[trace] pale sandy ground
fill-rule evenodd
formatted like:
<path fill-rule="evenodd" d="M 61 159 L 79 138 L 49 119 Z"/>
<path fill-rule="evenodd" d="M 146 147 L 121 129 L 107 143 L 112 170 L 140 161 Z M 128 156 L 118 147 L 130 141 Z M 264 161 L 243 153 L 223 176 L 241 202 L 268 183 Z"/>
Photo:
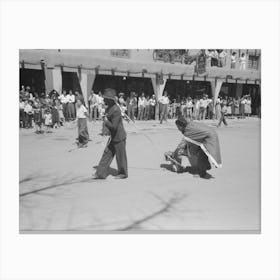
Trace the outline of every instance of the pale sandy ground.
<path fill-rule="evenodd" d="M 99 135 L 101 125 L 90 123 L 89 128 L 91 140 L 87 148 L 68 152 L 77 135 L 75 124 L 69 124 L 51 134 L 37 135 L 30 130 L 21 130 L 19 139 L 20 143 L 20 167 L 19 202 L 20 230 L 69 230 L 73 231 L 112 230 L 213 230 L 241 230 L 256 231 L 260 230 L 260 121 L 257 117 L 244 120 L 229 120 L 230 126 L 217 129 L 220 139 L 223 165 L 223 169 L 211 169 L 209 173 L 215 177 L 209 180 L 197 178 L 188 173 L 179 174 L 173 173 L 160 165 L 169 163 L 164 161 L 163 152 L 174 149 L 182 137 L 175 127 L 174 120 L 160 126 L 156 121 L 138 122 L 136 127 L 132 124 L 125 124 L 128 133 L 127 148 L 129 171 L 129 178 L 125 180 L 116 180 L 112 175 L 105 180 L 91 180 L 92 167 L 98 163 L 104 149 L 105 139 Z M 155 144 L 151 144 L 143 133 L 152 138 Z M 214 126 L 214 121 L 206 121 L 209 125 Z M 116 167 L 115 160 L 111 167 Z"/>

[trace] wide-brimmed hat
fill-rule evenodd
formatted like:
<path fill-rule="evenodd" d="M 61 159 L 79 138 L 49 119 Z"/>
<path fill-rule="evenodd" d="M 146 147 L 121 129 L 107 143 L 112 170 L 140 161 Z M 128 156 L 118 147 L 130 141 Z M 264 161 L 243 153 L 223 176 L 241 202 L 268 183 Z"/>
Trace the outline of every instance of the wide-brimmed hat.
<path fill-rule="evenodd" d="M 104 93 L 103 98 L 105 99 L 109 99 L 115 101 L 116 99 L 115 100 L 116 96 L 116 91 L 114 89 L 108 88 L 104 90 Z"/>

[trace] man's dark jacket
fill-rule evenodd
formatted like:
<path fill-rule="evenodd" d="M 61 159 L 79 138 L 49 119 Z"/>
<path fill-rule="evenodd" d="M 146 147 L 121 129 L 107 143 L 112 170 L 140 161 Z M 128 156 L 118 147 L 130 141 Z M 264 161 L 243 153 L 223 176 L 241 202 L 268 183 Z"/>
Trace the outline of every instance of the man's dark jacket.
<path fill-rule="evenodd" d="M 108 120 L 104 122 L 105 126 L 109 129 L 111 136 L 111 142 L 113 143 L 117 143 L 121 141 L 126 139 L 126 132 L 125 132 L 122 120 L 122 117 L 120 109 L 118 106 L 119 105 L 114 104 L 113 106 L 107 109 L 107 118 Z"/>

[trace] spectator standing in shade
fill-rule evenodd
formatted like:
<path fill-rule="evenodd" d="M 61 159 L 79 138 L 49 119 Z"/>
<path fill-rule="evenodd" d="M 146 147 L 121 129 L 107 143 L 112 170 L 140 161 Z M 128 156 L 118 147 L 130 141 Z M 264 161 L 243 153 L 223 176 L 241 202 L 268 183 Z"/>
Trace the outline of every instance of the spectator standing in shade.
<path fill-rule="evenodd" d="M 59 97 L 60 102 L 62 106 L 63 115 L 66 122 L 67 120 L 68 122 L 69 117 L 68 119 L 68 111 L 67 107 L 68 99 L 66 95 L 66 90 L 63 90 L 62 94 Z"/>
<path fill-rule="evenodd" d="M 42 127 L 43 119 L 43 115 L 41 106 L 42 106 L 39 101 L 39 99 L 35 99 L 34 104 L 34 121 L 36 129 L 35 133 L 39 134 L 43 133 Z"/>
<path fill-rule="evenodd" d="M 170 102 L 169 101 L 168 95 L 167 91 L 164 91 L 164 95 L 159 98 L 159 102 L 162 106 L 162 109 L 160 117 L 160 122 L 162 125 L 162 123 L 164 119 L 167 123 L 168 106 Z"/>
<path fill-rule="evenodd" d="M 207 101 L 208 104 L 207 109 L 207 118 L 212 120 L 214 116 L 214 109 L 213 100 L 210 98 L 208 98 Z"/>
<path fill-rule="evenodd" d="M 228 97 L 227 100 L 227 115 L 231 117 L 232 117 L 232 106 L 233 102 L 231 97 Z"/>
<path fill-rule="evenodd" d="M 56 98 L 53 102 L 53 105 L 51 109 L 52 119 L 52 123 L 54 128 L 58 128 L 59 124 L 60 124 L 59 111 L 59 102 Z"/>
<path fill-rule="evenodd" d="M 192 113 L 193 109 L 193 105 L 192 98 L 189 96 L 187 99 L 186 104 L 186 108 L 185 106 L 186 110 L 186 114 L 185 117 L 191 119 L 192 119 L 192 115 L 193 115 Z"/>
<path fill-rule="evenodd" d="M 135 111 L 137 107 L 137 100 L 135 96 L 135 92 L 131 92 L 130 95 L 129 99 L 128 97 L 127 100 L 128 116 L 132 121 L 134 121 L 135 115 Z"/>
<path fill-rule="evenodd" d="M 143 120 L 144 119 L 145 107 L 146 100 L 145 95 L 143 92 L 138 101 L 138 118 L 136 119 L 141 120 Z"/>
<path fill-rule="evenodd" d="M 154 93 L 151 98 L 149 100 L 149 119 L 155 119 L 155 111 L 156 101 Z"/>
<path fill-rule="evenodd" d="M 215 108 L 215 115 L 216 119 L 217 119 L 219 120 L 221 116 L 221 100 L 219 96 L 216 101 Z"/>
<path fill-rule="evenodd" d="M 97 120 L 98 112 L 98 97 L 94 92 L 92 89 L 91 92 L 88 102 L 89 101 L 90 110 L 89 115 L 89 119 L 90 121 L 94 120 L 95 121 Z"/>
<path fill-rule="evenodd" d="M 126 104 L 126 102 L 124 98 L 124 93 L 120 92 L 122 93 L 119 93 L 119 95 L 118 102 L 121 108 L 122 113 L 126 113 L 127 109 Z"/>
<path fill-rule="evenodd" d="M 246 96 L 244 96 L 241 98 L 240 105 L 240 118 L 243 119 L 245 118 L 245 108 L 246 100 Z"/>
<path fill-rule="evenodd" d="M 251 114 L 251 98 L 249 95 L 246 99 L 246 101 L 244 110 L 245 116 L 246 114 L 248 118 Z"/>
<path fill-rule="evenodd" d="M 20 97 L 19 104 L 19 122 L 20 128 L 24 128 L 25 126 L 25 111 L 24 113 L 25 106 L 25 102 L 24 102 L 22 97 Z"/>
<path fill-rule="evenodd" d="M 198 120 L 199 112 L 199 99 L 195 98 L 194 97 L 193 105 L 194 103 L 193 110 L 193 118 L 194 120 Z"/>
<path fill-rule="evenodd" d="M 76 120 L 75 119 L 75 96 L 72 91 L 73 90 L 69 90 L 69 94 L 67 95 L 68 107 L 67 105 L 68 109 L 68 116 L 70 121 Z"/>
<path fill-rule="evenodd" d="M 150 108 L 148 107 L 150 107 L 149 102 L 150 97 L 148 95 L 145 99 L 145 103 L 144 114 L 144 119 L 147 120 L 149 119 L 149 112 Z"/>
<path fill-rule="evenodd" d="M 234 105 L 234 109 L 233 113 L 235 117 L 239 117 L 239 104 L 240 102 L 238 98 L 234 98 L 234 103 L 233 101 Z"/>
<path fill-rule="evenodd" d="M 101 119 L 103 115 L 104 109 L 104 99 L 100 90 L 97 97 L 98 107 L 98 119 Z"/>
<path fill-rule="evenodd" d="M 60 126 L 63 126 L 65 122 L 65 118 L 64 116 L 62 103 L 58 100 L 57 109 L 58 107 L 59 118 L 59 122 Z"/>
<path fill-rule="evenodd" d="M 199 113 L 199 120 L 205 120 L 207 107 L 208 103 L 206 96 L 207 95 L 203 95 L 203 97 L 201 98 L 199 102 L 200 106 Z"/>
<path fill-rule="evenodd" d="M 221 112 L 219 122 L 217 126 L 218 127 L 220 127 L 222 122 L 223 122 L 226 127 L 228 125 L 226 121 L 225 116 L 227 112 L 227 102 L 224 98 L 221 102 Z"/>
<path fill-rule="evenodd" d="M 33 104 L 34 103 L 30 100 L 26 102 L 24 110 L 25 114 L 26 123 L 25 126 L 27 128 L 32 128 L 32 120 L 34 111 L 32 106 Z"/>

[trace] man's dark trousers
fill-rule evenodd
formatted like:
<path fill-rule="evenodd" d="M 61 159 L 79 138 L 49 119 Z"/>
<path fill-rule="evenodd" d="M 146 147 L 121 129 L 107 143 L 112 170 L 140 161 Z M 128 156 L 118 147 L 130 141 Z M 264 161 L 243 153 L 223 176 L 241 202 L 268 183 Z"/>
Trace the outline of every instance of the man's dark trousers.
<path fill-rule="evenodd" d="M 109 174 L 108 170 L 111 163 L 116 154 L 116 158 L 118 170 L 118 174 L 122 174 L 123 175 L 128 176 L 127 162 L 126 147 L 126 139 L 123 140 L 116 143 L 110 142 L 105 149 L 96 171 L 97 176 L 102 179 L 105 179 Z"/>

